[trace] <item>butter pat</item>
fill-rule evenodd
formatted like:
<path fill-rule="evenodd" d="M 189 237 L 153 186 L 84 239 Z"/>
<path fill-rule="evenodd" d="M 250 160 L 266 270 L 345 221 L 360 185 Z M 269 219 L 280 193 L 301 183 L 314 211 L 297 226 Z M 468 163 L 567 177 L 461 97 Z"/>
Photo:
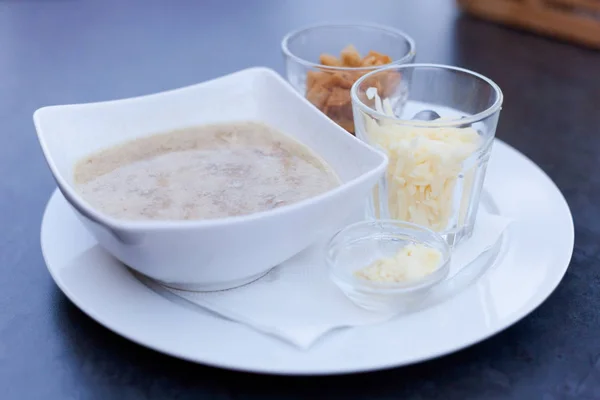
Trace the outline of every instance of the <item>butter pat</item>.
<path fill-rule="evenodd" d="M 396 283 L 402 283 L 421 279 L 434 272 L 439 266 L 442 260 L 442 255 L 439 250 L 420 244 L 409 244 L 401 249 L 392 257 L 379 259 L 368 266 L 355 272 L 355 276 L 359 278 L 375 282 Z"/>

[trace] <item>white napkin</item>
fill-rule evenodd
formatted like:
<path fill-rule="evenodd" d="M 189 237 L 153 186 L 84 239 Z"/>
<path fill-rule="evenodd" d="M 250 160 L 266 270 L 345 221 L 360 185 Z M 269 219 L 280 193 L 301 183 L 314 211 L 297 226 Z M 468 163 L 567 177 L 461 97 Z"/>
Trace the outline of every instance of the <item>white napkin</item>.
<path fill-rule="evenodd" d="M 234 289 L 216 292 L 191 292 L 162 287 L 162 289 L 196 305 L 212 311 L 224 317 L 247 325 L 257 330 L 277 337 L 302 349 L 307 349 L 326 333 L 336 328 L 358 326 L 379 323 L 392 318 L 395 314 L 377 314 L 360 308 L 350 301 L 330 279 L 324 259 L 324 242 L 315 245 L 275 268 L 262 278 L 248 285 Z M 480 259 L 485 258 L 482 254 L 497 244 L 510 220 L 506 218 L 482 211 L 478 216 L 473 235 L 469 240 L 455 249 L 452 255 L 451 269 L 448 277 L 418 308 L 423 309 L 444 300 L 463 289 L 488 267 L 489 263 L 482 263 Z"/>

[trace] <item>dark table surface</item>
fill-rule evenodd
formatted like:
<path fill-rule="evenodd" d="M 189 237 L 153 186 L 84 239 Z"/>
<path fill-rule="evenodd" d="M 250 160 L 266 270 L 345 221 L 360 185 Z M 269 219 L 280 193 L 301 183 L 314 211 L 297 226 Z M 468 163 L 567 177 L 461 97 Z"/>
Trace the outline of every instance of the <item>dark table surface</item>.
<path fill-rule="evenodd" d="M 0 269 L 0 399 L 147 399 L 245 398 L 268 399 L 322 397 L 377 399 L 600 399 L 600 174 L 600 53 L 478 21 L 459 14 L 451 0 L 387 1 L 364 0 L 264 1 L 0 0 Z M 253 65 L 265 65 L 283 72 L 279 48 L 280 38 L 293 27 L 324 20 L 367 20 L 400 28 L 412 34 L 418 44 L 418 61 L 454 64 L 478 71 L 494 79 L 504 90 L 505 104 L 497 136 L 532 158 L 548 173 L 564 193 L 572 209 L 576 227 L 576 243 L 572 263 L 562 284 L 538 310 L 503 333 L 461 352 L 431 362 L 376 373 L 328 378 L 288 378 L 229 372 L 176 360 L 136 345 L 104 329 L 73 306 L 54 285 L 44 265 L 39 244 L 39 228 L 44 207 L 54 187 L 37 142 L 32 121 L 32 111 L 43 105 L 97 101 L 145 94 L 191 84 Z"/>

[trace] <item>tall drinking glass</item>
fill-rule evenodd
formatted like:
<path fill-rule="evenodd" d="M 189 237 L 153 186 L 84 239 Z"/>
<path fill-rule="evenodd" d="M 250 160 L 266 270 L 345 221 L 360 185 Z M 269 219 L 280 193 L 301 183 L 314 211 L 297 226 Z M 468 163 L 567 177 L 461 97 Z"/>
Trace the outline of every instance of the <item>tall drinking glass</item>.
<path fill-rule="evenodd" d="M 374 218 L 403 220 L 427 227 L 442 234 L 451 246 L 471 236 L 475 222 L 487 165 L 490 156 L 503 98 L 500 88 L 489 78 L 463 68 L 430 64 L 409 64 L 382 68 L 360 78 L 350 89 L 357 137 L 384 151 L 390 160 L 386 176 L 376 187 L 367 207 L 368 216 Z"/>

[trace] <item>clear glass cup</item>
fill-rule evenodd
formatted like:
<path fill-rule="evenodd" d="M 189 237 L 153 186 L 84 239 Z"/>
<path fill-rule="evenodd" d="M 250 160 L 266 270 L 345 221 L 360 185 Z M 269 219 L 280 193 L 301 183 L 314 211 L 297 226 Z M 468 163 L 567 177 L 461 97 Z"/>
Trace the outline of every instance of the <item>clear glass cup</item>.
<path fill-rule="evenodd" d="M 376 187 L 367 207 L 367 216 L 372 218 L 401 220 L 424 226 L 441 234 L 451 246 L 471 236 L 476 217 L 487 165 L 490 156 L 503 98 L 500 88 L 489 78 L 468 70 L 451 66 L 428 64 L 411 64 L 407 65 L 385 67 L 361 77 L 353 86 L 351 91 L 357 137 L 385 152 L 390 160 L 386 176 Z M 423 119 L 423 110 L 435 111 L 441 117 L 433 120 L 431 113 Z"/>
<path fill-rule="evenodd" d="M 413 62 L 416 52 L 414 40 L 402 31 L 383 26 L 364 24 L 341 24 L 325 24 L 309 26 L 288 33 L 283 39 L 281 45 L 285 60 L 287 79 L 294 88 L 318 108 L 350 133 L 354 134 L 354 123 L 350 93 L 351 86 L 360 77 L 381 67 L 381 64 L 357 67 L 350 67 L 323 65 L 320 60 L 321 54 L 328 54 L 340 58 L 341 50 L 352 44 L 364 59 L 364 64 L 377 63 L 378 57 L 368 58 L 369 51 L 374 51 L 390 57 L 392 62 L 385 65 L 398 65 Z"/>

